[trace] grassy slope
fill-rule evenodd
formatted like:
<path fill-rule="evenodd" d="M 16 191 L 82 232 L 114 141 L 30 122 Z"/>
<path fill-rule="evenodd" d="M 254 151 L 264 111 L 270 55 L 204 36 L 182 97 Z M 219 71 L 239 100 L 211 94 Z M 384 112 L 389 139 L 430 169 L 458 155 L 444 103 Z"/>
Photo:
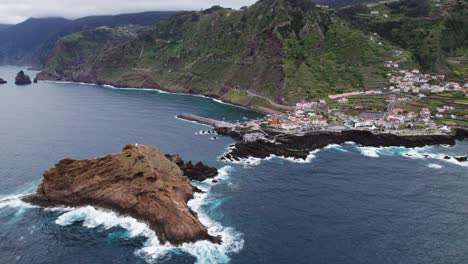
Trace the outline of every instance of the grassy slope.
<path fill-rule="evenodd" d="M 454 79 L 462 80 L 468 77 L 467 73 L 468 71 L 466 64 L 462 65 L 448 61 L 447 58 L 451 57 L 456 60 L 467 56 L 468 38 L 468 2 L 457 0 L 443 0 L 439 1 L 427 0 L 430 7 L 430 11 L 416 16 L 412 14 L 416 10 L 412 10 L 403 4 L 398 8 L 383 4 L 372 6 L 370 10 L 377 10 L 382 14 L 389 14 L 388 18 L 366 14 L 357 14 L 350 16 L 344 12 L 340 12 L 347 15 L 342 16 L 356 27 L 366 31 L 376 32 L 383 37 L 394 44 L 409 50 L 414 54 L 414 58 L 419 64 L 423 70 L 447 74 Z M 408 0 L 401 1 L 401 3 L 407 2 Z"/>

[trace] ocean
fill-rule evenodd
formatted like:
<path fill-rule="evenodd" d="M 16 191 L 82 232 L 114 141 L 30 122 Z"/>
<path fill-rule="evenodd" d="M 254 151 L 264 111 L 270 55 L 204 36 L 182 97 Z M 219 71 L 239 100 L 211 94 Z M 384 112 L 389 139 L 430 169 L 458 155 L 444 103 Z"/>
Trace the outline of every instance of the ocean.
<path fill-rule="evenodd" d="M 42 82 L 27 86 L 14 86 L 14 77 L 21 67 L 1 66 L 0 77 L 10 82 L 0 87 L 0 263 L 265 263 L 468 263 L 468 164 L 444 159 L 445 155 L 468 156 L 468 142 L 458 142 L 455 147 L 439 146 L 410 149 L 398 147 L 390 148 L 364 148 L 352 143 L 331 146 L 312 153 L 307 161 L 300 163 L 278 158 L 237 163 L 225 163 L 217 160 L 235 141 L 230 137 L 208 135 L 198 132 L 210 129 L 205 126 L 176 119 L 177 114 L 188 113 L 235 122 L 262 117 L 259 113 L 216 101 L 210 98 L 134 89 L 116 89 L 85 84 Z M 168 244 L 160 244 L 154 234 L 146 225 L 131 218 L 91 207 L 43 209 L 23 203 L 17 197 L 34 192 L 42 177 L 42 173 L 63 158 L 90 158 L 120 151 L 128 143 L 146 144 L 159 147 L 166 153 L 179 154 L 186 160 L 201 161 L 219 169 L 218 183 L 195 183 L 206 192 L 188 203 L 211 233 L 222 235 L 224 243 L 218 246 L 204 241 L 175 247 Z M 26 71 L 32 77 L 38 72 Z"/>

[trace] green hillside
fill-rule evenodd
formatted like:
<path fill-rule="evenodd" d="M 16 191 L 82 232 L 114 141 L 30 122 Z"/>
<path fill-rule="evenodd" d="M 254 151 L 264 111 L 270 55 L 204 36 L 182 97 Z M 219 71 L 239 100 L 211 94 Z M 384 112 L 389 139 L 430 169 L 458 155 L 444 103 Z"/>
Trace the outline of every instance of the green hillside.
<path fill-rule="evenodd" d="M 448 74 L 450 78 L 461 80 L 468 77 L 467 57 L 468 53 L 468 1 L 462 0 L 403 0 L 371 5 L 367 12 L 355 7 L 340 10 L 340 16 L 350 22 L 355 27 L 365 31 L 375 32 L 390 42 L 412 52 L 415 59 L 425 71 Z M 370 15 L 370 11 L 378 11 L 379 15 Z"/>
<path fill-rule="evenodd" d="M 225 100 L 253 107 L 265 106 L 274 109 L 266 99 L 253 94 L 264 96 L 280 103 L 291 104 L 303 99 L 323 97 L 329 94 L 384 86 L 386 71 L 382 65 L 385 60 L 395 59 L 392 50 L 399 48 L 395 42 L 375 35 L 365 28 L 356 26 L 333 9 L 315 7 L 309 0 L 261 0 L 251 7 L 240 10 L 224 9 L 218 6 L 199 12 L 186 12 L 174 16 L 140 32 L 137 37 L 119 41 L 99 39 L 90 54 L 90 42 L 84 39 L 68 36 L 60 41 L 41 75 L 42 79 L 51 79 L 98 82 L 125 87 L 151 87 L 172 91 L 198 93 L 221 98 Z M 412 63 L 413 55 L 408 52 L 408 63 Z"/>

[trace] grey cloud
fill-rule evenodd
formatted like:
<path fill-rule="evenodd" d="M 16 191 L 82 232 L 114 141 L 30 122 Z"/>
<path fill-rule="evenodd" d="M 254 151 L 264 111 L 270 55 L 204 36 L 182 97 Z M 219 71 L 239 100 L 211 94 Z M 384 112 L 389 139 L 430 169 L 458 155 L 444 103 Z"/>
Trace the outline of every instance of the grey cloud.
<path fill-rule="evenodd" d="M 72 19 L 92 15 L 106 15 L 147 11 L 188 10 L 197 10 L 210 7 L 214 5 L 220 5 L 226 7 L 238 8 L 245 5 L 252 5 L 256 0 L 224 0 L 220 1 L 210 0 L 114 0 L 0 0 L 0 23 L 13 24 L 18 23 L 30 17 L 64 17 Z"/>

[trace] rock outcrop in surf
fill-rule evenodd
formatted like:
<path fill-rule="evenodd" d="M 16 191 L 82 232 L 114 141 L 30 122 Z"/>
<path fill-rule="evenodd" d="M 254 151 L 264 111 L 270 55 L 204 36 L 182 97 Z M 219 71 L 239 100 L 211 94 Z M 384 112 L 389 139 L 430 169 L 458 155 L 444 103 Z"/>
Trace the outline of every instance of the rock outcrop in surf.
<path fill-rule="evenodd" d="M 23 72 L 25 71 L 20 71 L 16 76 L 15 80 L 15 84 L 18 85 L 27 85 L 32 83 L 30 77 Z"/>
<path fill-rule="evenodd" d="M 220 243 L 222 238 L 209 235 L 206 228 L 197 218 L 196 214 L 188 207 L 187 202 L 193 198 L 193 190 L 189 180 L 176 163 L 166 157 L 160 149 L 143 145 L 127 145 L 121 152 L 92 159 L 81 160 L 65 159 L 44 173 L 44 178 L 36 193 L 23 198 L 24 201 L 41 206 L 48 207 L 64 206 L 79 207 L 89 205 L 116 211 L 122 214 L 129 215 L 145 222 L 154 230 L 162 243 L 167 242 L 177 245 L 187 242 L 194 242 L 200 240 L 207 240 L 214 243 Z"/>
<path fill-rule="evenodd" d="M 4 80 L 5 79 L 0 78 L 0 84 L 5 84 L 8 82 Z"/>
<path fill-rule="evenodd" d="M 354 142 L 362 146 L 371 147 L 384 147 L 399 146 L 411 148 L 432 145 L 455 145 L 456 140 L 462 140 L 468 136 L 466 130 L 458 129 L 451 135 L 420 135 L 406 136 L 382 133 L 376 134 L 369 131 L 359 130 L 350 130 L 338 132 L 322 131 L 300 135 L 291 135 L 287 134 L 275 135 L 264 135 L 269 140 L 241 141 L 235 144 L 228 153 L 221 157 L 222 160 L 238 160 L 251 157 L 258 158 L 266 158 L 272 155 L 298 159 L 306 159 L 311 151 L 325 147 L 331 144 L 342 144 L 349 141 Z M 220 129 L 216 129 L 219 134 L 231 135 L 230 133 Z"/>
<path fill-rule="evenodd" d="M 181 159 L 179 155 L 166 155 L 167 158 L 177 164 L 184 174 L 186 176 L 191 180 L 198 181 L 203 181 L 207 179 L 216 177 L 218 175 L 218 171 L 215 167 L 210 167 L 201 162 L 199 162 L 193 165 L 192 161 L 185 162 L 185 161 Z"/>

